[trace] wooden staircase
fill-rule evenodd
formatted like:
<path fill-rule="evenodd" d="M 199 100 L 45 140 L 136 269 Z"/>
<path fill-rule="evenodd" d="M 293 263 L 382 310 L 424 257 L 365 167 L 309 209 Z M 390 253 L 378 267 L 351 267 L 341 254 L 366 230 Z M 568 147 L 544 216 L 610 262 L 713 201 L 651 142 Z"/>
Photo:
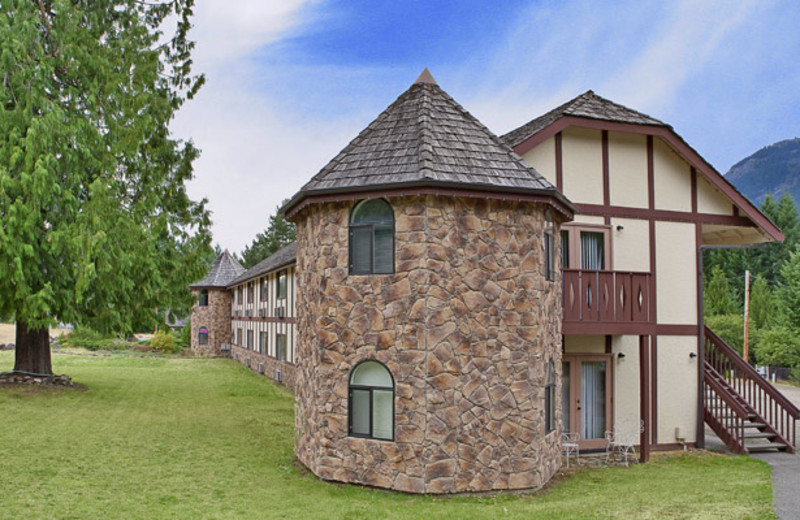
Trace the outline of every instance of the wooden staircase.
<path fill-rule="evenodd" d="M 760 375 L 727 344 L 707 327 L 705 328 L 704 399 L 704 420 L 728 447 L 735 453 L 749 453 L 769 451 L 780 451 L 794 453 L 796 448 L 796 425 L 800 410 Z"/>

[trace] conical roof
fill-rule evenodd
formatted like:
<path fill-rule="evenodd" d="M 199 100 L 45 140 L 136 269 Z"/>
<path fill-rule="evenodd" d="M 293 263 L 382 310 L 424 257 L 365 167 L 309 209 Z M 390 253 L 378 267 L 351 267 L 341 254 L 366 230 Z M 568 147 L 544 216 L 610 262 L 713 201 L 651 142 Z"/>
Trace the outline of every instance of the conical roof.
<path fill-rule="evenodd" d="M 418 187 L 462 188 L 485 191 L 523 192 L 554 197 L 570 212 L 575 208 L 541 175 L 517 155 L 495 135 L 438 86 L 426 68 L 416 82 L 370 124 L 300 190 L 283 209 L 287 214 L 307 197 L 336 193 L 352 193 Z"/>
<path fill-rule="evenodd" d="M 582 94 L 543 115 L 502 136 L 502 141 L 508 145 L 513 147 L 525 141 L 563 116 L 569 116 L 631 124 L 660 126 L 669 127 L 666 123 L 637 111 L 616 103 L 600 96 L 590 90 Z"/>
<path fill-rule="evenodd" d="M 224 250 L 213 262 L 208 274 L 200 281 L 188 286 L 193 289 L 208 288 L 225 288 L 233 280 L 245 272 L 245 268 L 230 254 L 228 250 Z"/>

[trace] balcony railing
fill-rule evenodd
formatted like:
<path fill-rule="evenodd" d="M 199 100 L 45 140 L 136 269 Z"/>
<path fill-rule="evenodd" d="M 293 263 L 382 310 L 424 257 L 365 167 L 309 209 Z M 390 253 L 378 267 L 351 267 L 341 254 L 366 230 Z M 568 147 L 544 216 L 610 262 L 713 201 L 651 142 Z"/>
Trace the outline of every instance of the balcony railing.
<path fill-rule="evenodd" d="M 650 272 L 631 272 L 563 269 L 563 324 L 565 333 L 577 333 L 618 334 L 635 331 L 643 325 L 650 325 L 656 320 L 650 308 Z"/>

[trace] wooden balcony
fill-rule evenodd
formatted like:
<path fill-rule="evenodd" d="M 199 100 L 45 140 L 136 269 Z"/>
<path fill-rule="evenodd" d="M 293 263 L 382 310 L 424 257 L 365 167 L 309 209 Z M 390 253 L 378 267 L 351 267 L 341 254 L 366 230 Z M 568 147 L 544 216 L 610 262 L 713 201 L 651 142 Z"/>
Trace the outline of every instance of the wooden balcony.
<path fill-rule="evenodd" d="M 632 272 L 585 270 L 563 269 L 563 314 L 562 333 L 567 334 L 647 334 L 655 323 L 655 317 L 651 311 L 650 284 L 651 273 L 643 272 Z"/>

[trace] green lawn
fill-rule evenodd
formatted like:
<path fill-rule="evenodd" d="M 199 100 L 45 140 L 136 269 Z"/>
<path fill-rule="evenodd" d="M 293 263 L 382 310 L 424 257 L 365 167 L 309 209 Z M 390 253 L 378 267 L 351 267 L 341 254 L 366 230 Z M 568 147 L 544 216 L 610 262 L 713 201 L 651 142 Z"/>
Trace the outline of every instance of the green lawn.
<path fill-rule="evenodd" d="M 565 479 L 548 491 L 528 496 L 438 497 L 412 496 L 320 481 L 293 463 L 293 401 L 290 393 L 229 360 L 148 358 L 119 355 L 97 357 L 54 354 L 54 371 L 69 374 L 87 390 L 54 390 L 35 393 L 18 389 L 0 389 L 0 518 L 289 518 L 362 519 L 399 518 L 548 518 L 559 519 L 608 518 L 706 518 L 711 519 L 772 518 L 770 468 L 756 459 L 715 455 L 659 457 L 647 465 L 586 471 Z M 0 372 L 12 369 L 14 354 L 0 351 Z"/>

